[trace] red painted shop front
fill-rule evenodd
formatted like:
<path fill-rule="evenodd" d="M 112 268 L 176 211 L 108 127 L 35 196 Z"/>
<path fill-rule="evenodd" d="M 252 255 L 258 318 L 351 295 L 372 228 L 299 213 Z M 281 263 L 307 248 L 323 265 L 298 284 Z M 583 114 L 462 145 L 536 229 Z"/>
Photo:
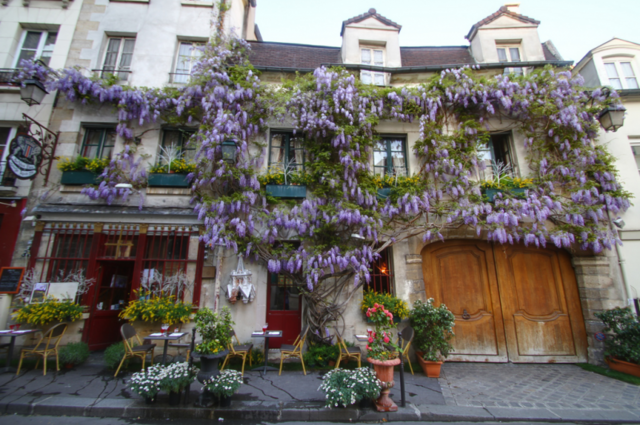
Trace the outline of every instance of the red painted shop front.
<path fill-rule="evenodd" d="M 200 300 L 202 269 L 204 254 L 203 246 L 198 240 L 198 229 L 190 226 L 158 226 L 143 224 L 121 225 L 103 225 L 99 223 L 38 223 L 32 249 L 31 268 L 35 268 L 41 282 L 55 281 L 58 276 L 65 276 L 80 269 L 84 270 L 86 278 L 95 280 L 80 300 L 90 315 L 85 323 L 82 340 L 89 344 L 91 350 L 103 349 L 114 343 L 121 341 L 120 326 L 124 323 L 119 314 L 129 301 L 135 298 L 145 271 L 154 269 L 166 276 L 182 271 L 193 277 L 194 283 L 190 298 L 185 301 L 198 305 Z"/>

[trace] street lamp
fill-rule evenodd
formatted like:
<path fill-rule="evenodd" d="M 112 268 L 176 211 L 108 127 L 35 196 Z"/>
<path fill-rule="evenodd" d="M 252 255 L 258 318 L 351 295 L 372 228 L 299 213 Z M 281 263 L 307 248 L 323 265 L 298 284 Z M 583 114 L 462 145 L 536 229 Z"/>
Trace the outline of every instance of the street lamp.
<path fill-rule="evenodd" d="M 616 106 L 609 106 L 600 112 L 598 116 L 598 120 L 605 131 L 610 131 L 616 132 L 619 128 L 623 126 L 624 121 L 624 117 L 626 110 L 621 104 Z"/>
<path fill-rule="evenodd" d="M 21 95 L 21 99 L 26 102 L 29 106 L 38 105 L 41 103 L 45 95 L 48 94 L 44 86 L 39 80 L 33 79 L 29 79 L 24 81 L 21 87 L 20 91 Z"/>
<path fill-rule="evenodd" d="M 235 141 L 231 139 L 227 139 L 221 144 L 222 150 L 222 159 L 226 162 L 232 164 L 236 162 L 237 150 L 237 145 Z"/>

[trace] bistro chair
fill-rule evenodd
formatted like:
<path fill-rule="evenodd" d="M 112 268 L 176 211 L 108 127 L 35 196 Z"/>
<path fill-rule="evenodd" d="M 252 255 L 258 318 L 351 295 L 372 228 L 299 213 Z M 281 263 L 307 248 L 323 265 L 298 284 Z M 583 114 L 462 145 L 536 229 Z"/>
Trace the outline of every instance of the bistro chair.
<path fill-rule="evenodd" d="M 336 330 L 336 335 L 337 343 L 339 347 L 339 355 L 338 360 L 336 364 L 336 369 L 339 368 L 340 363 L 343 358 L 347 364 L 351 358 L 358 361 L 358 367 L 361 367 L 361 361 L 362 353 L 360 347 L 348 347 L 345 342 L 341 337 L 337 329 Z"/>
<path fill-rule="evenodd" d="M 23 346 L 21 349 L 21 354 L 18 369 L 16 375 L 18 375 L 20 371 L 23 359 L 26 357 L 39 357 L 35 367 L 37 370 L 41 356 L 43 360 L 43 375 L 46 375 L 47 365 L 47 357 L 55 354 L 57 371 L 59 371 L 58 346 L 69 325 L 66 323 L 61 323 L 50 328 L 43 336 L 42 335 L 36 344 L 32 346 Z"/>
<path fill-rule="evenodd" d="M 125 353 L 114 376 L 116 378 L 125 360 L 129 358 L 138 357 L 142 359 L 142 371 L 145 367 L 145 361 L 147 354 L 151 354 L 151 365 L 153 365 L 153 355 L 156 344 L 143 344 L 142 341 L 133 326 L 129 324 L 122 324 L 120 331 L 123 338 Z"/>
<path fill-rule="evenodd" d="M 186 348 L 187 352 L 186 353 L 186 357 L 185 361 L 188 362 L 190 357 L 191 349 L 191 342 L 169 342 L 167 347 L 172 347 L 177 349 L 178 353 L 179 354 L 175 357 L 181 357 L 180 349 Z M 179 327 L 180 331 L 182 331 L 182 326 Z"/>
<path fill-rule="evenodd" d="M 407 326 L 401 331 L 402 339 L 401 354 L 406 360 L 409 365 L 412 375 L 414 374 L 412 367 L 411 362 L 408 356 L 409 350 L 413 339 L 415 334 L 414 330 L 411 326 Z"/>
<path fill-rule="evenodd" d="M 241 345 L 234 330 L 233 329 L 229 331 L 229 335 L 231 340 L 228 346 L 229 352 L 226 357 L 220 370 L 223 370 L 229 360 L 234 357 L 238 357 L 242 358 L 242 376 L 244 373 L 244 368 L 247 357 L 249 358 L 249 365 L 252 366 L 251 357 L 251 351 L 253 347 L 253 344 L 249 344 Z M 234 337 L 237 344 L 234 346 L 233 342 Z"/>
<path fill-rule="evenodd" d="M 281 375 L 283 364 L 285 357 L 289 358 L 294 357 L 299 358 L 302 364 L 303 370 L 304 375 L 306 375 L 306 370 L 304 365 L 303 356 L 302 352 L 305 345 L 308 328 L 306 325 L 302 330 L 300 334 L 296 338 L 293 345 L 287 344 L 282 344 L 280 348 L 281 356 L 280 368 L 279 372 L 279 376 Z"/>

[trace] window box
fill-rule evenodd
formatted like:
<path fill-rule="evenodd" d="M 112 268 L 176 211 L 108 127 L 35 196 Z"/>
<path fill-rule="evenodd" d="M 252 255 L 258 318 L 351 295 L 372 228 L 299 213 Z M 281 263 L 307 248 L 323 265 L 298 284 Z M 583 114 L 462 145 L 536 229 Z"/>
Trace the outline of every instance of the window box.
<path fill-rule="evenodd" d="M 66 185 L 91 185 L 98 184 L 98 175 L 90 171 L 65 171 L 62 173 L 61 184 Z"/>
<path fill-rule="evenodd" d="M 384 200 L 388 198 L 389 198 L 392 188 L 382 188 L 377 190 L 377 195 L 378 199 Z"/>
<path fill-rule="evenodd" d="M 493 189 L 489 188 L 487 189 L 483 189 L 484 194 L 488 197 L 489 202 L 493 202 L 496 194 L 506 192 L 510 193 L 516 197 L 524 197 L 526 188 L 512 188 L 504 190 L 502 189 Z"/>
<path fill-rule="evenodd" d="M 306 198 L 306 186 L 296 185 L 271 185 L 266 185 L 266 190 L 267 194 L 274 197 L 287 198 Z"/>
<path fill-rule="evenodd" d="M 183 187 L 185 188 L 190 187 L 190 183 L 186 176 L 189 174 L 177 173 L 161 174 L 159 173 L 157 174 L 149 174 L 148 185 L 152 187 Z"/>

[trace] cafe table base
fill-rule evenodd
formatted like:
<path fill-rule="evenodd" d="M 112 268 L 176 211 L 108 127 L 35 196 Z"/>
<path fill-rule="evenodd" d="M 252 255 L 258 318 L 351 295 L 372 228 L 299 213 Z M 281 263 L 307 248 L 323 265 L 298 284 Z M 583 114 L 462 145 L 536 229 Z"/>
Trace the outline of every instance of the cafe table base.
<path fill-rule="evenodd" d="M 8 350 L 5 363 L 5 367 L 0 370 L 0 371 L 5 373 L 9 372 L 13 373 L 17 371 L 17 368 L 11 367 L 11 363 L 13 359 L 13 353 L 15 346 L 15 337 L 27 335 L 41 331 L 37 329 L 32 329 L 30 330 L 11 331 L 9 330 L 0 330 L 0 337 L 10 337 L 11 339 L 9 345 L 7 349 Z"/>
<path fill-rule="evenodd" d="M 254 338 L 265 338 L 264 350 L 265 360 L 264 365 L 253 369 L 254 370 L 258 369 L 262 369 L 262 375 L 266 374 L 268 370 L 274 371 L 278 371 L 279 369 L 274 367 L 268 366 L 268 362 L 269 340 L 271 338 L 278 338 L 282 337 L 282 331 L 280 330 L 276 331 L 272 330 L 271 331 L 261 332 L 253 332 L 251 336 Z"/>

